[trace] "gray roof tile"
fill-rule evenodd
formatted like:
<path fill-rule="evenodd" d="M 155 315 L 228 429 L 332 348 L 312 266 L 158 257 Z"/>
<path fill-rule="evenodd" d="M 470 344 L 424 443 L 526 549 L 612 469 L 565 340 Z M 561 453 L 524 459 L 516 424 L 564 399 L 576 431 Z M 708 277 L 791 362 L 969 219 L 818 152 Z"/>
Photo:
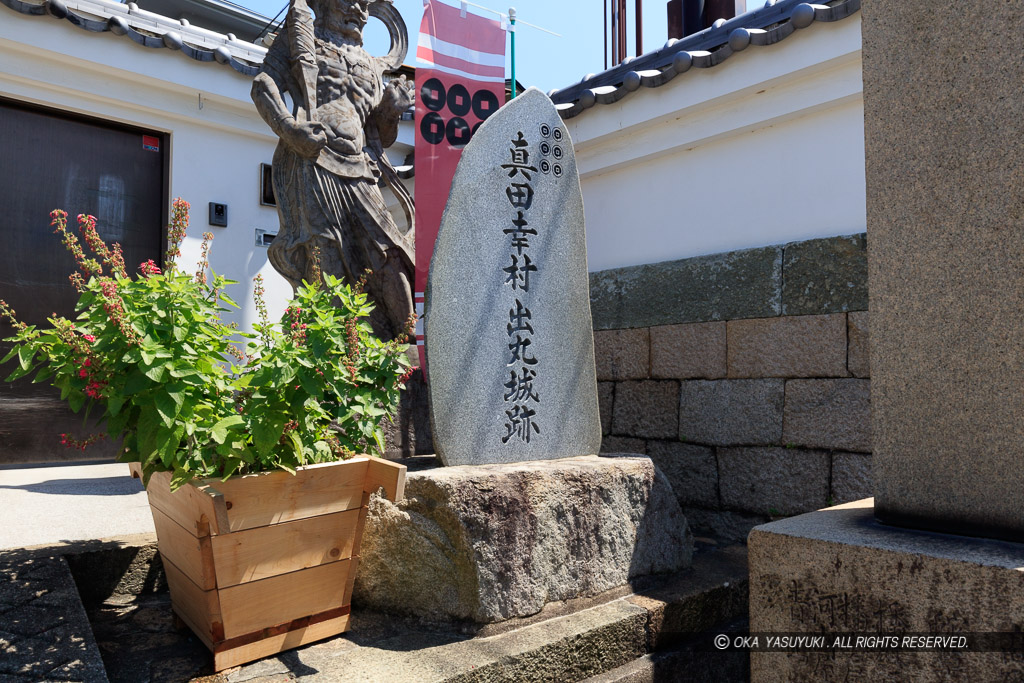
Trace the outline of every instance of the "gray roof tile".
<path fill-rule="evenodd" d="M 96 33 L 109 31 L 115 35 L 126 37 L 138 44 L 148 48 L 167 48 L 180 51 L 192 59 L 202 62 L 217 62 L 228 65 L 237 72 L 249 76 L 255 76 L 259 70 L 259 63 L 240 59 L 233 55 L 226 45 L 210 49 L 191 45 L 186 36 L 176 31 L 169 31 L 158 37 L 138 30 L 123 16 L 113 16 L 103 19 L 91 18 L 69 9 L 63 0 L 45 0 L 41 3 L 31 2 L 24 0 L 0 0 L 0 4 L 20 13 L 30 15 L 39 15 L 48 14 L 58 19 L 66 20 L 81 29 Z M 129 3 L 128 16 L 134 11 L 138 13 L 138 8 Z M 226 36 L 225 40 L 230 41 L 233 36 Z M 182 28 L 188 28 L 188 23 L 183 23 Z"/>

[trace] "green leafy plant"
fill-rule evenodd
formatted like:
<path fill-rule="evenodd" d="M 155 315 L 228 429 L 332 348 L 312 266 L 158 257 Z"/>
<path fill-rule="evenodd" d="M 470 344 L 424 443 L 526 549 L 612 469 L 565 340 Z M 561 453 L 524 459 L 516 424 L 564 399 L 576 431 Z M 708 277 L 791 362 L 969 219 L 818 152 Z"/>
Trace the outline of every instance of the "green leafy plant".
<path fill-rule="evenodd" d="M 146 482 L 153 471 L 170 471 L 175 489 L 193 478 L 218 477 L 272 470 L 294 471 L 299 466 L 348 458 L 357 453 L 384 450 L 382 424 L 397 408 L 401 390 L 413 369 L 405 357 L 407 336 L 385 343 L 374 337 L 365 319 L 373 308 L 359 284 L 349 287 L 330 274 L 302 284 L 279 323 L 268 322 L 261 277 L 256 277 L 257 334 L 247 334 L 221 321 L 220 314 L 237 305 L 223 290 L 235 282 L 209 271 L 210 232 L 204 234 L 201 262 L 196 273 L 185 273 L 176 265 L 188 223 L 188 202 L 174 201 L 164 272 L 151 260 L 140 265 L 137 277 L 128 277 L 119 245 L 107 246 L 96 232 L 96 218 L 80 214 L 78 221 L 82 242 L 67 228 L 67 213 L 54 210 L 52 224 L 79 267 L 69 278 L 79 293 L 75 322 L 53 315 L 46 330 L 22 324 L 7 304 L 0 300 L 0 314 L 15 326 L 14 347 L 2 362 L 18 362 L 7 382 L 35 372 L 34 382 L 51 381 L 74 412 L 100 410 L 108 437 L 123 440 L 122 461 L 140 461 Z M 84 443 L 62 434 L 65 445 L 79 445 Z"/>

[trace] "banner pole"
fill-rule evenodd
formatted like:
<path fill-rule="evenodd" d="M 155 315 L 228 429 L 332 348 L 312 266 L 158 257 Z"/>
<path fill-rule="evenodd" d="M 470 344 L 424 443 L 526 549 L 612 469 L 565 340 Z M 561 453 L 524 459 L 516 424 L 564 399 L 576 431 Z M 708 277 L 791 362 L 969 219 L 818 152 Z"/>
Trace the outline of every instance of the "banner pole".
<path fill-rule="evenodd" d="M 516 34 L 515 28 L 516 18 L 516 9 L 510 6 L 508 15 L 512 29 L 511 32 L 511 98 L 515 98 L 517 94 L 516 89 L 516 54 L 515 50 Z"/>

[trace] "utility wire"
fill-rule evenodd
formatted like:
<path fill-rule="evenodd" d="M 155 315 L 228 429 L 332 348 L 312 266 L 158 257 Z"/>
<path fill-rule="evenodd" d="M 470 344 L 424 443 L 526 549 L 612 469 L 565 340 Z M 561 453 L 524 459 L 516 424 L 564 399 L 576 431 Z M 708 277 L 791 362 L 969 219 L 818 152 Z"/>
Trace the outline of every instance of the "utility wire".
<path fill-rule="evenodd" d="M 508 19 L 509 15 L 469 1 L 460 0 L 460 4 L 474 7 L 498 15 L 503 19 Z M 517 20 L 517 23 L 521 25 L 525 25 L 545 32 L 557 37 L 562 37 L 560 34 L 524 21 Z"/>
<path fill-rule="evenodd" d="M 286 3 L 284 6 L 257 35 L 254 41 L 257 40 L 265 34 L 278 20 L 282 13 L 284 13 L 289 7 L 290 3 Z M 280 24 L 278 24 L 278 28 L 280 28 Z"/>

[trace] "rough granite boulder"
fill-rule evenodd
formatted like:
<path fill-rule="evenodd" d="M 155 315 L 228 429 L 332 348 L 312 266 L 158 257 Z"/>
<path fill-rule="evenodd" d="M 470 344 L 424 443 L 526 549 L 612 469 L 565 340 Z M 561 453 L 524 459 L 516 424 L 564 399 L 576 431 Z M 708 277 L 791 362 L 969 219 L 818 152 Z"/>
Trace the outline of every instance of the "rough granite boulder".
<path fill-rule="evenodd" d="M 408 473 L 405 500 L 395 504 L 374 495 L 370 502 L 353 597 L 355 604 L 374 609 L 440 620 L 468 620 L 485 624 L 535 614 L 547 603 L 594 595 L 623 585 L 637 576 L 675 571 L 690 566 L 693 538 L 667 479 L 646 456 L 585 457 L 478 466 L 437 467 Z"/>

